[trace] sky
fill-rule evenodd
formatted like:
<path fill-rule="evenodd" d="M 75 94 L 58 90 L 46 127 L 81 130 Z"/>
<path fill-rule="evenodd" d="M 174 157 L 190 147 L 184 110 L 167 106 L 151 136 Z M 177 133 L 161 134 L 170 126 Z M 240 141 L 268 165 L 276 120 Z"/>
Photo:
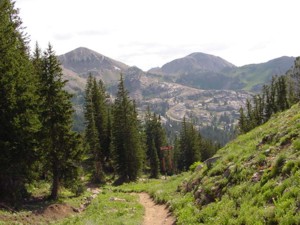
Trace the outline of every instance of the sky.
<path fill-rule="evenodd" d="M 16 0 L 16 7 L 20 9 L 20 16 L 26 31 L 30 37 L 32 48 L 37 41 L 44 50 L 50 41 L 57 55 L 63 54 L 80 47 L 86 47 L 113 59 L 120 61 L 130 66 L 137 66 L 145 71 L 154 67 L 159 67 L 172 60 L 186 56 L 194 52 L 201 52 L 218 56 L 238 66 L 255 63 L 259 63 L 283 56 L 300 56 L 299 1 L 295 0 L 83 0 Z"/>

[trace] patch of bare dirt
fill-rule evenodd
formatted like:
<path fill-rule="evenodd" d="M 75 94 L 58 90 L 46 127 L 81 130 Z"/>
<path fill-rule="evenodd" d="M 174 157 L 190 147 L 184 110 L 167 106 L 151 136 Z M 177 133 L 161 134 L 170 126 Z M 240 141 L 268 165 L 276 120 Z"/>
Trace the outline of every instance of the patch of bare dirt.
<path fill-rule="evenodd" d="M 71 215 L 71 214 L 75 213 L 75 209 L 72 207 L 66 204 L 53 204 L 51 205 L 50 205 L 40 214 L 39 215 L 45 218 L 47 218 L 51 220 L 58 220 L 66 217 Z"/>
<path fill-rule="evenodd" d="M 19 211 L 15 211 L 4 204 L 0 204 L 0 209 L 4 209 L 7 213 L 0 213 L 0 224 L 5 221 L 5 224 L 17 224 L 32 225 L 49 224 L 67 217 L 71 216 L 72 214 L 79 213 L 85 210 L 91 202 L 101 191 L 99 188 L 88 188 L 87 191 L 91 194 L 89 197 L 85 197 L 78 208 L 75 208 L 65 203 L 61 204 L 57 203 L 49 205 L 44 199 L 40 198 L 35 199 L 28 203 Z"/>
<path fill-rule="evenodd" d="M 176 224 L 176 220 L 171 214 L 166 205 L 160 205 L 155 203 L 150 197 L 147 193 L 139 193 L 139 199 L 140 203 L 144 206 L 145 210 L 144 220 L 143 225 L 174 225 Z"/>
<path fill-rule="evenodd" d="M 21 224 L 32 225 L 47 224 L 51 222 L 59 220 L 69 216 L 75 213 L 75 209 L 72 207 L 66 204 L 51 204 L 43 209 L 35 211 L 36 212 L 27 211 L 15 212 L 7 213 L 3 215 L 0 215 L 0 221 L 4 222 L 7 224 Z"/>

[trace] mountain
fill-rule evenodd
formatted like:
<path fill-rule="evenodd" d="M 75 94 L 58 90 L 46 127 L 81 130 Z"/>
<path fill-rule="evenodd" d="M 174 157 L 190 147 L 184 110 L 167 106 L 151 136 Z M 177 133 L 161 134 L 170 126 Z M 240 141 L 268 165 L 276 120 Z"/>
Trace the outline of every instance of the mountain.
<path fill-rule="evenodd" d="M 81 47 L 76 49 L 58 57 L 61 63 L 66 74 L 69 74 L 69 70 L 75 73 L 81 77 L 86 78 L 88 75 L 90 73 L 95 76 L 102 79 L 107 85 L 118 80 L 121 72 L 129 68 L 130 67 L 125 64 L 112 59 L 94 51 L 83 47 Z"/>
<path fill-rule="evenodd" d="M 236 66 L 220 57 L 203 53 L 196 52 L 198 53 L 193 53 L 185 57 L 174 60 L 165 64 L 160 68 L 154 68 L 148 71 L 149 73 L 159 75 L 167 81 L 172 81 L 180 84 L 185 85 L 196 88 L 205 89 L 216 89 L 214 90 L 223 89 L 241 89 L 242 87 L 238 79 L 229 77 L 221 72 L 225 69 L 229 69 L 236 68 Z"/>
<path fill-rule="evenodd" d="M 161 115 L 162 120 L 171 133 L 179 127 L 184 116 L 188 119 L 192 119 L 203 133 L 212 133 L 203 131 L 203 129 L 214 130 L 218 129 L 224 133 L 224 137 L 234 132 L 234 127 L 237 123 L 239 115 L 239 108 L 245 104 L 247 98 L 250 98 L 251 93 L 242 89 L 247 86 L 247 79 L 253 77 L 249 73 L 257 71 L 266 71 L 267 76 L 276 70 L 277 67 L 286 68 L 292 59 L 284 57 L 272 60 L 270 62 L 256 65 L 250 65 L 243 67 L 236 67 L 232 64 L 218 57 L 202 53 L 194 53 L 181 59 L 178 59 L 166 64 L 162 68 L 158 68 L 145 72 L 136 67 L 130 67 L 122 63 L 86 48 L 79 48 L 58 57 L 61 62 L 65 79 L 69 80 L 66 89 L 70 92 L 74 94 L 73 101 L 75 112 L 75 129 L 81 131 L 84 126 L 83 114 L 84 106 L 84 92 L 87 76 L 90 72 L 97 77 L 102 79 L 106 85 L 109 94 L 113 97 L 117 91 L 117 85 L 121 72 L 124 76 L 124 83 L 131 96 L 136 102 L 140 116 L 145 112 L 148 106 L 150 106 L 151 111 Z M 253 85 L 263 81 L 257 80 L 250 84 Z M 244 70 L 244 73 L 239 72 Z"/>
<path fill-rule="evenodd" d="M 300 150 L 300 125 L 299 127 L 300 109 L 299 104 L 284 112 L 276 114 L 265 124 L 258 127 L 246 134 L 242 135 L 217 152 L 215 156 L 199 166 L 193 174 L 188 176 L 177 192 L 184 192 L 188 199 L 192 199 L 191 204 L 196 204 L 197 208 L 197 214 L 194 210 L 190 215 L 196 223 L 189 223 L 193 224 L 300 224 L 299 208 L 300 188 L 299 182 L 300 170 L 300 160 L 299 156 Z"/>
<path fill-rule="evenodd" d="M 163 74 L 170 75 L 179 75 L 193 73 L 196 71 L 201 71 L 206 72 L 204 71 L 218 72 L 222 71 L 225 68 L 235 68 L 236 66 L 219 57 L 216 56 L 203 53 L 194 53 L 182 58 L 176 59 L 170 62 L 165 64 L 159 69 L 155 68 L 152 72 L 159 72 Z"/>
<path fill-rule="evenodd" d="M 247 65 L 226 70 L 224 73 L 230 77 L 239 79 L 244 85 L 245 90 L 255 91 L 259 91 L 263 84 L 270 82 L 272 76 L 285 74 L 288 70 L 292 67 L 296 57 L 290 57 L 284 56 L 266 62 L 264 63 Z"/>
<path fill-rule="evenodd" d="M 202 53 L 194 53 L 185 57 L 177 59 L 165 64 L 160 68 L 154 68 L 148 71 L 150 73 L 159 76 L 166 81 L 170 81 L 195 88 L 206 89 L 223 89 L 238 90 L 242 89 L 250 91 L 259 91 L 262 85 L 270 81 L 271 77 L 275 75 L 282 75 L 292 66 L 295 59 L 294 57 L 282 57 L 271 60 L 265 63 L 248 65 L 240 67 L 237 67 L 223 59 L 219 57 Z"/>

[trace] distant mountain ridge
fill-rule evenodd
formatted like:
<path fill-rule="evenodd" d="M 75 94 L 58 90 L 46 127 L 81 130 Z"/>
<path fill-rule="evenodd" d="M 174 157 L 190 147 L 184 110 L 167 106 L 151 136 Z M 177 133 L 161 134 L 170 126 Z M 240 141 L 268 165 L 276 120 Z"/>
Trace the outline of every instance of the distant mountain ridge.
<path fill-rule="evenodd" d="M 236 66 L 231 63 L 228 62 L 220 57 L 208 54 L 197 52 L 182 58 L 176 59 L 163 65 L 161 68 L 161 72 L 167 74 L 185 74 L 196 71 L 207 71 L 218 72 L 224 69 L 225 68 L 235 68 Z"/>
<path fill-rule="evenodd" d="M 285 74 L 288 70 L 292 67 L 296 57 L 281 56 L 283 57 L 276 58 L 268 61 L 264 63 L 255 64 L 251 64 L 231 69 L 223 72 L 230 77 L 234 78 L 238 78 L 241 82 L 245 84 L 244 88 L 245 90 L 258 91 L 261 89 L 262 85 L 267 83 L 271 81 L 272 76 Z"/>
<path fill-rule="evenodd" d="M 295 58 L 285 56 L 274 59 L 264 63 L 247 65 L 238 67 L 222 58 L 217 56 L 199 52 L 195 52 L 184 57 L 173 60 L 165 64 L 160 68 L 153 68 L 146 72 L 148 78 L 159 79 L 166 82 L 173 82 L 195 88 L 221 90 L 225 89 L 230 90 L 238 90 L 259 91 L 262 85 L 270 81 L 271 77 L 275 75 L 279 75 L 283 74 L 292 67 Z M 89 73 L 103 80 L 106 84 L 110 85 L 117 82 L 121 73 L 126 74 L 132 74 L 132 71 L 125 72 L 131 67 L 123 63 L 103 55 L 87 48 L 80 47 L 63 55 L 59 56 L 64 72 L 69 80 L 74 81 L 72 85 L 75 88 L 82 88 L 83 80 L 79 78 L 86 78 Z M 76 86 L 76 80 L 81 84 Z"/>
<path fill-rule="evenodd" d="M 152 111 L 160 115 L 167 128 L 173 128 L 168 132 L 174 132 L 173 127 L 179 127 L 178 123 L 184 118 L 196 120 L 196 125 L 202 128 L 208 126 L 212 126 L 227 133 L 233 133 L 239 114 L 240 107 L 245 105 L 246 100 L 252 94 L 249 90 L 259 89 L 259 86 L 264 84 L 274 75 L 282 71 L 281 75 L 292 66 L 294 61 L 294 57 L 283 57 L 272 60 L 266 63 L 248 65 L 241 67 L 237 67 L 231 63 L 219 57 L 203 53 L 193 53 L 185 57 L 171 61 L 160 68 L 156 68 L 146 72 L 136 67 L 130 67 L 126 64 L 122 63 L 89 49 L 80 47 L 63 55 L 59 56 L 62 66 L 65 79 L 69 80 L 66 87 L 68 91 L 74 94 L 73 101 L 75 112 L 75 129 L 81 131 L 84 127 L 83 110 L 84 112 L 84 92 L 87 76 L 90 73 L 98 79 L 102 79 L 105 84 L 109 93 L 112 97 L 116 94 L 118 81 L 121 73 L 123 74 L 125 86 L 136 103 L 139 114 L 143 115 L 149 105 Z"/>
<path fill-rule="evenodd" d="M 250 91 L 259 91 L 262 85 L 270 81 L 272 76 L 284 74 L 287 70 L 291 68 L 295 59 L 294 57 L 289 57 L 285 56 L 271 60 L 265 63 L 245 65 L 241 67 L 237 67 L 233 64 L 219 57 L 203 53 L 193 53 L 185 57 L 174 60 L 165 64 L 160 68 L 154 68 L 148 71 L 150 73 L 161 76 L 165 81 L 171 81 L 196 88 L 205 89 L 214 89 L 218 90 L 221 89 L 238 90 L 242 89 Z"/>

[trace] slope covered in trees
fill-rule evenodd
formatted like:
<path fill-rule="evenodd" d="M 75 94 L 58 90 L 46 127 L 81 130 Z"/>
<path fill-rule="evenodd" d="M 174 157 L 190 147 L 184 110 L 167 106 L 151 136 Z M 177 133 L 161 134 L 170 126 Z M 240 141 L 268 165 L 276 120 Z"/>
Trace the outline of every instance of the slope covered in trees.
<path fill-rule="evenodd" d="M 270 84 L 263 86 L 261 94 L 257 94 L 253 96 L 252 100 L 247 99 L 246 104 L 246 108 L 241 108 L 240 110 L 239 129 L 241 133 L 245 133 L 269 120 L 272 115 L 283 110 L 288 109 L 292 105 L 299 102 L 299 79 L 300 75 L 299 71 L 300 65 L 300 59 L 299 57 L 295 60 L 294 65 L 285 75 L 273 77 Z"/>

